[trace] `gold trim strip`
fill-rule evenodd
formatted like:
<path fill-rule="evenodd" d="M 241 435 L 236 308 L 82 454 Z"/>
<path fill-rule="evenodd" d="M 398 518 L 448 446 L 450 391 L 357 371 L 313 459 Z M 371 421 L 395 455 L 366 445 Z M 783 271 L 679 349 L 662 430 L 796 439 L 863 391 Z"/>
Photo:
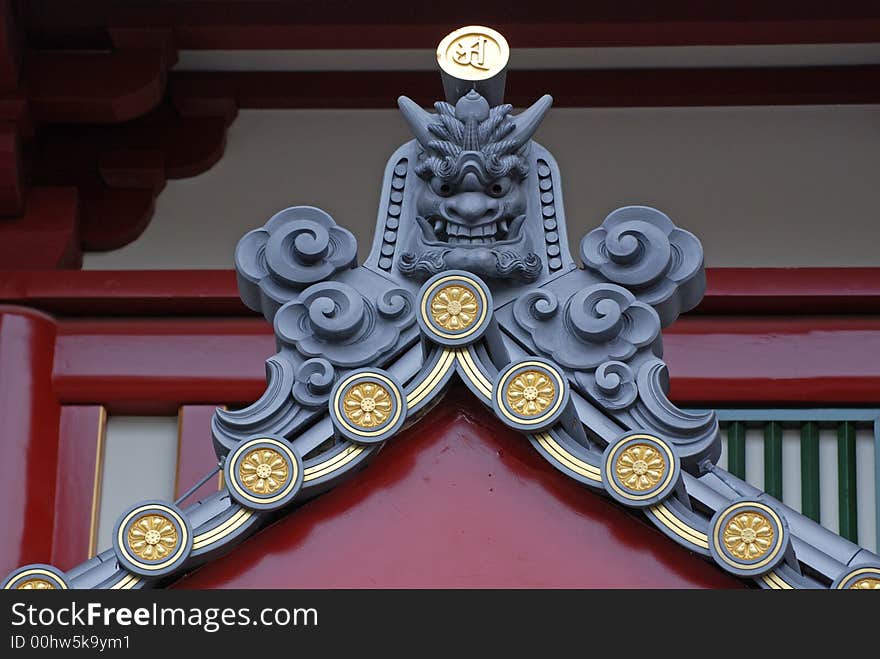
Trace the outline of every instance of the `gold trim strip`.
<path fill-rule="evenodd" d="M 179 405 L 177 413 L 177 442 L 175 462 L 175 471 L 173 491 L 175 501 L 179 495 L 181 454 L 182 446 L 182 437 L 183 413 L 184 405 Z"/>
<path fill-rule="evenodd" d="M 194 545 L 197 543 L 203 543 L 210 538 L 226 529 L 229 526 L 237 522 L 240 517 L 248 512 L 245 508 L 241 508 L 231 516 L 216 526 L 194 537 Z"/>
<path fill-rule="evenodd" d="M 471 346 L 467 348 L 459 349 L 459 357 L 468 363 L 476 376 L 478 380 L 482 382 L 484 387 L 491 393 L 494 384 L 489 379 L 480 367 L 479 360 L 477 359 L 472 351 Z"/>
<path fill-rule="evenodd" d="M 479 374 L 479 371 L 469 358 L 470 356 L 459 350 L 456 355 L 457 361 L 461 366 L 467 379 L 485 396 L 487 400 L 491 401 L 491 390 L 486 387 L 483 381 L 477 374 L 472 371 L 476 370 Z"/>
<path fill-rule="evenodd" d="M 440 353 L 438 358 L 430 372 L 422 380 L 407 396 L 407 403 L 411 403 L 411 399 L 415 397 L 425 389 L 441 368 L 443 363 L 451 352 L 447 350 L 445 350 Z"/>
<path fill-rule="evenodd" d="M 407 406 L 412 407 L 420 402 L 436 388 L 439 382 L 446 374 L 454 362 L 455 358 L 455 352 L 448 350 L 444 350 L 436 365 L 428 375 L 406 398 Z"/>
<path fill-rule="evenodd" d="M 416 405 L 433 391 L 455 362 L 456 352 L 445 348 L 432 370 L 418 386 L 406 396 L 406 402 L 408 407 Z M 313 481 L 341 468 L 356 458 L 364 451 L 365 447 L 352 444 L 346 450 L 342 451 L 326 461 L 316 464 L 304 469 L 304 482 Z"/>
<path fill-rule="evenodd" d="M 352 441 L 345 448 L 331 458 L 307 468 L 303 470 L 304 480 L 314 480 L 317 476 L 312 475 L 320 471 L 323 471 L 336 465 L 336 463 L 345 460 L 353 451 L 363 450 L 364 446 L 359 446 Z"/>
<path fill-rule="evenodd" d="M 317 471 L 323 470 L 341 460 L 345 457 L 354 449 L 359 447 L 353 443 L 348 443 L 350 444 L 341 451 L 333 456 L 333 457 L 304 469 L 304 475 L 307 476 Z"/>
<path fill-rule="evenodd" d="M 345 455 L 345 459 L 324 468 L 319 471 L 314 472 L 304 477 L 304 482 L 315 480 L 335 471 L 347 464 L 364 452 L 365 447 L 361 446 L 351 448 L 353 449 Z"/>
<path fill-rule="evenodd" d="M 538 442 L 554 459 L 567 468 L 587 478 L 596 482 L 601 482 L 601 473 L 600 469 L 592 465 L 581 460 L 567 451 L 561 446 L 556 441 L 552 436 L 545 432 L 534 435 Z"/>
<path fill-rule="evenodd" d="M 782 590 L 794 589 L 794 587 L 787 582 L 775 572 L 771 571 L 770 573 L 762 576 L 762 579 L 771 589 Z"/>
<path fill-rule="evenodd" d="M 242 508 L 232 516 L 216 527 L 202 533 L 194 538 L 193 545 L 193 550 L 199 549 L 205 546 L 210 545 L 234 531 L 247 521 L 253 515 L 253 511 Z"/>
<path fill-rule="evenodd" d="M 140 579 L 134 578 L 128 583 L 124 586 L 123 585 L 122 589 L 133 589 L 134 587 L 140 583 Z"/>
<path fill-rule="evenodd" d="M 680 537 L 703 549 L 709 549 L 708 535 L 690 526 L 680 519 L 669 509 L 662 503 L 648 508 L 664 526 Z"/>
<path fill-rule="evenodd" d="M 100 504 L 102 489 L 105 445 L 107 414 L 106 407 L 100 406 L 99 422 L 96 445 L 96 454 L 92 495 L 92 501 L 90 517 L 88 556 L 89 560 L 97 555 L 97 544 Z"/>
<path fill-rule="evenodd" d="M 693 527 L 688 524 L 681 519 L 662 502 L 650 508 L 653 513 L 664 521 L 664 525 L 673 530 L 682 537 L 687 537 L 695 544 L 704 548 L 708 549 L 708 535 Z"/>
<path fill-rule="evenodd" d="M 134 575 L 128 572 L 122 579 L 110 587 L 110 589 L 126 589 L 130 588 L 138 583 L 139 579 Z"/>

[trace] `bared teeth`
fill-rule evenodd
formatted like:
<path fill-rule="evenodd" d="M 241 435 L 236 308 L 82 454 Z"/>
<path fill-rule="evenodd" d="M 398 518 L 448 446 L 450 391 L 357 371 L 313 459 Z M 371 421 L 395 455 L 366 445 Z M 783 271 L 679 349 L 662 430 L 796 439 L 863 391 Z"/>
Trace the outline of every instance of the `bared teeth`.
<path fill-rule="evenodd" d="M 502 233 L 501 237 L 507 236 L 508 222 L 504 220 L 489 223 L 477 226 L 472 226 L 439 220 L 435 220 L 434 227 L 435 233 L 445 229 L 448 243 L 459 245 L 475 245 L 490 244 L 499 238 L 499 229 Z"/>

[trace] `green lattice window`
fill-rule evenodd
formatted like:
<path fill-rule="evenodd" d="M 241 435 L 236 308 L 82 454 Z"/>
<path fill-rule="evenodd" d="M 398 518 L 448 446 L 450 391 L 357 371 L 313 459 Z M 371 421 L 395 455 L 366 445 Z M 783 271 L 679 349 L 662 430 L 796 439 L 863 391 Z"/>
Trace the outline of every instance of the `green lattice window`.
<path fill-rule="evenodd" d="M 831 409 L 718 409 L 724 444 L 721 465 L 737 476 L 765 490 L 788 505 L 845 537 L 875 551 L 880 543 L 880 409 L 851 408 Z"/>

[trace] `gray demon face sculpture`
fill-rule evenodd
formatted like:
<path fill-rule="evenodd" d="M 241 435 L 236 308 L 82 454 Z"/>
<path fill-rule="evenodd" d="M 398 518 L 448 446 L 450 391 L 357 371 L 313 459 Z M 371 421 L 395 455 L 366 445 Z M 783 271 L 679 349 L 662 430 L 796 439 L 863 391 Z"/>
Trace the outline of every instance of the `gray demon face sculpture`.
<path fill-rule="evenodd" d="M 435 103 L 436 115 L 428 114 L 406 97 L 400 98 L 399 105 L 421 148 L 415 172 L 426 184 L 417 197 L 417 220 L 421 229 L 415 249 L 401 255 L 400 270 L 410 276 L 425 277 L 450 269 L 463 269 L 485 277 L 512 277 L 525 281 L 535 281 L 541 270 L 541 257 L 528 249 L 523 223 L 528 221 L 524 183 L 529 173 L 527 154 L 531 137 L 551 104 L 550 97 L 545 97 L 513 121 L 510 116 L 512 106 L 506 104 L 493 107 L 473 89 L 453 106 L 444 102 Z"/>
<path fill-rule="evenodd" d="M 25 566 L 8 577 L 5 588 L 30 587 L 38 580 L 57 588 L 139 588 L 159 585 L 229 549 L 268 522 L 328 490 L 367 464 L 406 423 L 414 423 L 440 400 L 447 385 L 456 378 L 503 423 L 519 431 L 559 472 L 601 495 L 639 511 L 669 538 L 727 571 L 767 588 L 855 587 L 880 578 L 880 560 L 718 467 L 721 440 L 715 413 L 679 410 L 668 398 L 669 378 L 663 359 L 661 330 L 699 302 L 706 286 L 700 242 L 659 210 L 636 205 L 616 210 L 580 240 L 579 266 L 569 252 L 559 170 L 551 153 L 531 139 L 552 102 L 548 95 L 517 116 L 501 101 L 493 107 L 466 79 L 429 113 L 402 96 L 398 104 L 415 137 L 395 151 L 386 165 L 372 250 L 363 265 L 358 265 L 356 238 L 317 207 L 295 206 L 281 211 L 240 240 L 234 257 L 241 299 L 273 324 L 278 351 L 266 361 L 267 385 L 264 394 L 247 408 L 215 411 L 211 429 L 215 451 L 224 473 L 224 490 L 195 503 L 154 501 L 136 503 L 118 519 L 113 547 L 66 573 L 47 565 Z M 143 552 L 143 542 L 132 542 L 145 518 L 175 531 L 163 555 Z M 469 29 L 467 39 L 450 51 L 468 65 L 492 34 Z M 742 519 L 761 533 L 761 543 L 747 538 Z M 504 85 L 482 90 L 501 99 Z"/>

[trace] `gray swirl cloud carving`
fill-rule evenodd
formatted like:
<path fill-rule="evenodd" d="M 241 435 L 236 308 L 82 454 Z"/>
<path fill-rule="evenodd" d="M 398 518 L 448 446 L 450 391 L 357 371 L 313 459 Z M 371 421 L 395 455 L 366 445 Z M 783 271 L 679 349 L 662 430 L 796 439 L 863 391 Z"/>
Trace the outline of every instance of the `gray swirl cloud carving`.
<path fill-rule="evenodd" d="M 631 290 L 639 299 L 655 308 L 664 327 L 700 301 L 705 285 L 702 247 L 698 239 L 688 231 L 676 227 L 670 218 L 659 210 L 643 206 L 629 206 L 618 209 L 606 217 L 601 226 L 584 236 L 580 244 L 581 257 L 585 267 L 597 273 L 609 281 Z"/>
<path fill-rule="evenodd" d="M 593 373 L 577 372 L 575 378 L 579 385 L 585 389 L 595 400 L 609 409 L 620 410 L 627 408 L 635 401 L 639 393 L 636 381 L 636 377 L 629 365 L 622 361 L 604 361 Z"/>
<path fill-rule="evenodd" d="M 414 324 L 413 304 L 409 293 L 399 288 L 378 292 L 375 299 L 368 299 L 353 287 L 340 282 L 329 281 L 316 284 L 302 291 L 298 296 L 281 307 L 274 318 L 275 335 L 281 343 L 293 346 L 305 358 L 321 358 L 334 366 L 355 367 L 370 363 L 395 346 L 402 330 Z"/>
<path fill-rule="evenodd" d="M 253 309 L 262 312 L 266 318 L 271 320 L 278 308 L 308 286 L 331 277 L 336 272 L 356 266 L 357 243 L 353 235 L 347 230 L 338 226 L 330 215 L 320 209 L 308 206 L 294 206 L 276 213 L 262 228 L 248 232 L 239 242 L 234 253 L 240 294 L 244 302 Z"/>
<path fill-rule="evenodd" d="M 592 370 L 607 361 L 627 361 L 641 348 L 650 347 L 659 351 L 660 322 L 656 312 L 648 305 L 639 301 L 626 289 L 613 284 L 596 284 L 573 293 L 562 305 L 555 294 L 546 290 L 533 291 L 519 298 L 514 306 L 514 317 L 517 323 L 528 332 L 538 349 L 563 367 L 578 370 Z"/>

